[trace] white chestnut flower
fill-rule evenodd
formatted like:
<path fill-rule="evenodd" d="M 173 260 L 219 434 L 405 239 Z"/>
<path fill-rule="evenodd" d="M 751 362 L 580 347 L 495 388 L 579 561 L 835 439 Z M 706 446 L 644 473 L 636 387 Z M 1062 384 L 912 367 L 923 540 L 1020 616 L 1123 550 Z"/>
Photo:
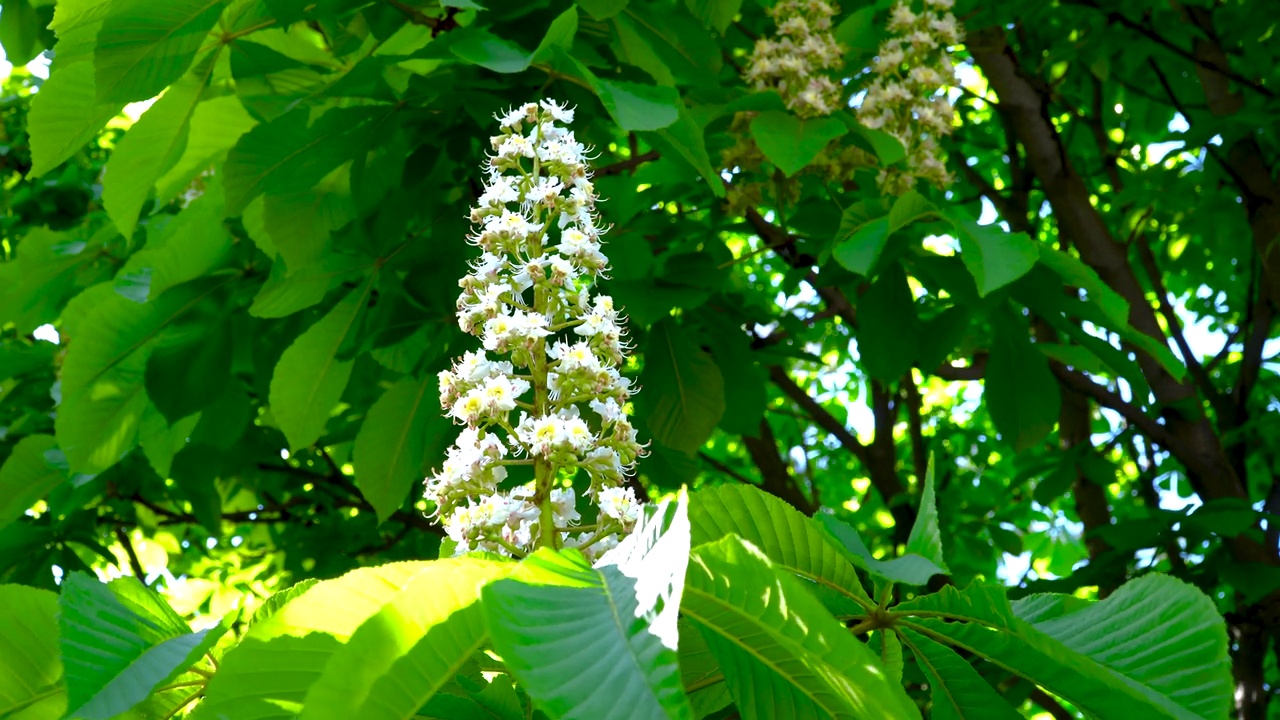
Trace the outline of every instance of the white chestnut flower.
<path fill-rule="evenodd" d="M 502 132 L 489 140 L 494 152 L 484 165 L 485 185 L 469 215 L 475 229 L 469 240 L 481 250 L 460 283 L 457 313 L 460 328 L 479 339 L 484 351 L 467 351 L 438 376 L 441 407 L 464 428 L 440 469 L 425 480 L 424 496 L 433 503 L 457 554 L 476 551 L 522 556 L 537 547 L 577 547 L 593 557 L 616 544 L 618 534 L 630 531 L 640 511 L 633 492 L 619 490 L 643 450 L 624 410 L 633 386 L 621 373 L 627 347 L 623 322 L 609 296 L 592 294 L 592 282 L 608 270 L 596 208 L 598 199 L 587 164 L 590 152 L 565 125 L 573 121 L 574 110 L 551 99 L 522 105 L 495 116 Z M 608 500 L 586 533 L 577 531 L 582 519 L 571 483 L 575 475 L 589 484 L 585 497 Z M 534 481 L 509 487 L 509 466 L 532 465 Z M 812 53 L 830 49 L 816 44 Z"/>

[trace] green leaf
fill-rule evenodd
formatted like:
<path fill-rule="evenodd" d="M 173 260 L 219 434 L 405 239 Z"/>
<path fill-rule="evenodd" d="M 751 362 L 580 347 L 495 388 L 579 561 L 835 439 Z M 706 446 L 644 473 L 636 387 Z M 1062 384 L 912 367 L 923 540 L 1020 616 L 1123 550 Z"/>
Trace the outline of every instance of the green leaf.
<path fill-rule="evenodd" d="M 60 643 L 65 669 L 70 717 L 88 720 L 106 720 L 126 711 L 147 699 L 156 689 L 197 662 L 230 627 L 230 617 L 214 628 L 193 633 L 184 633 L 185 627 L 166 605 L 157 613 L 163 603 L 133 578 L 122 578 L 107 586 L 82 573 L 72 573 L 63 581 L 60 602 Z M 139 595 L 148 596 L 149 606 L 138 602 Z"/>
<path fill-rule="evenodd" d="M 827 534 L 836 546 L 841 548 L 845 557 L 854 564 L 877 576 L 898 583 L 916 586 L 925 586 L 932 576 L 949 572 L 945 568 L 925 557 L 912 553 L 887 560 L 879 560 L 869 550 L 855 529 L 832 515 L 824 513 L 815 516 L 814 520 Z"/>
<path fill-rule="evenodd" d="M 512 578 L 486 586 L 483 597 L 495 649 L 538 706 L 552 718 L 682 720 L 693 716 L 683 691 L 677 654 L 677 617 L 690 545 L 686 501 L 675 502 L 666 501 L 629 536 L 592 569 L 575 549 L 558 553 L 543 549 L 526 558 Z"/>
<path fill-rule="evenodd" d="M 404 378 L 389 389 L 372 405 L 356 437 L 354 451 L 355 481 L 362 494 L 376 510 L 380 521 L 385 521 L 402 505 L 408 492 L 422 477 L 428 465 L 442 457 L 451 434 L 451 423 L 438 409 L 438 381 L 429 374 L 425 379 Z"/>
<path fill-rule="evenodd" d="M 6 61 L 16 66 L 25 65 L 37 56 L 45 49 L 41 36 L 44 24 L 29 0 L 3 0 L 0 4 L 0 45 L 5 49 Z"/>
<path fill-rule="evenodd" d="M 296 720 L 309 688 L 323 676 L 328 663 L 364 622 L 387 605 L 420 574 L 435 563 L 414 561 L 357 569 L 338 578 L 316 583 L 252 625 L 243 639 L 221 659 L 219 669 L 207 686 L 205 697 L 190 716 L 193 720 L 219 720 L 223 718 L 254 718 L 258 720 Z"/>
<path fill-rule="evenodd" d="M 897 382 L 912 368 L 918 354 L 920 343 L 920 322 L 917 315 L 913 294 L 901 265 L 896 264 L 882 271 L 880 276 L 857 301 L 857 308 L 859 324 L 856 333 L 860 363 L 872 377 L 883 382 Z"/>
<path fill-rule="evenodd" d="M 821 605 L 792 574 L 775 567 L 763 553 L 741 539 L 731 536 L 695 549 L 690 564 L 682 613 L 701 629 L 711 650 L 719 661 L 741 717 L 748 720 L 787 717 L 884 718 L 915 718 L 920 716 L 899 685 L 889 683 L 875 656 Z"/>
<path fill-rule="evenodd" d="M 938 208 L 915 190 L 910 190 L 895 199 L 888 215 L 888 232 L 891 234 L 913 222 L 931 216 L 941 216 Z"/>
<path fill-rule="evenodd" d="M 996 225 L 979 225 L 955 209 L 943 208 L 941 212 L 954 226 L 961 248 L 961 258 L 974 278 L 981 296 L 985 296 L 1021 277 L 1032 269 L 1040 256 L 1036 243 L 1024 233 L 1006 232 Z"/>
<path fill-rule="evenodd" d="M 907 541 L 905 553 L 918 555 L 928 560 L 945 573 L 950 573 L 945 561 L 939 524 L 935 490 L 935 469 L 934 458 L 930 457 L 928 465 L 916 518 Z"/>
<path fill-rule="evenodd" d="M 818 525 L 780 499 L 756 488 L 737 485 L 725 485 L 702 489 L 692 494 L 690 502 L 690 516 L 694 547 L 736 535 L 759 549 L 772 563 L 813 583 L 815 591 L 836 614 L 853 616 L 875 606 L 864 589 L 853 566 L 842 556 L 841 550 L 825 536 Z"/>
<path fill-rule="evenodd" d="M 536 63 L 544 61 L 554 55 L 556 50 L 571 51 L 578 28 L 579 18 L 576 6 L 572 6 L 559 15 L 552 22 L 543 38 L 530 58 L 530 63 Z"/>
<path fill-rule="evenodd" d="M 157 179 L 178 161 L 184 149 L 191 119 L 215 65 L 217 55 L 211 55 L 191 74 L 180 80 L 139 119 L 120 140 L 107 163 L 103 181 L 103 204 L 123 236 L 131 239 L 141 210 Z"/>
<path fill-rule="evenodd" d="M 891 630 L 878 630 L 872 635 L 867 644 L 870 649 L 878 656 L 881 666 L 888 675 L 891 681 L 901 683 L 904 669 L 904 662 L 902 644 L 895 632 Z"/>
<path fill-rule="evenodd" d="M 367 282 L 363 288 L 354 289 L 319 321 L 314 324 L 285 350 L 273 372 L 269 396 L 272 413 L 293 450 L 310 446 L 321 437 L 330 414 L 346 387 L 354 361 L 337 359 L 340 349 L 351 342 L 360 325 L 358 321 L 365 309 L 371 284 Z"/>
<path fill-rule="evenodd" d="M 1074 650 L 1103 664 L 1117 673 L 1167 697 L 1201 718 L 1221 718 L 1231 713 L 1233 688 L 1224 623 L 1212 600 L 1193 586 L 1166 575 L 1150 574 L 1128 582 L 1104 600 L 1073 612 L 1034 622 L 1034 627 Z M 1020 613 L 1028 606 L 1014 607 Z"/>
<path fill-rule="evenodd" d="M 144 411 L 139 427 L 138 441 L 150 465 L 161 478 L 170 478 L 174 457 L 187 446 L 193 431 L 200 419 L 199 412 L 170 424 L 159 410 L 152 406 Z"/>
<path fill-rule="evenodd" d="M 1060 276 L 1066 284 L 1082 289 L 1087 293 L 1090 302 L 1096 304 L 1113 323 L 1110 327 L 1120 329 L 1128 326 L 1129 305 L 1127 301 L 1101 279 L 1093 269 L 1074 256 L 1047 245 L 1040 245 L 1038 249 L 1039 253 L 1039 262 Z"/>
<path fill-rule="evenodd" d="M 201 174 L 220 161 L 237 141 L 258 123 L 246 110 L 234 94 L 205 100 L 196 106 L 189 120 L 184 149 L 175 163 L 155 181 L 156 202 L 162 205 L 175 199 Z"/>
<path fill-rule="evenodd" d="M 952 586 L 895 606 L 895 611 L 910 615 L 921 611 L 937 617 L 900 618 L 900 625 L 930 638 L 984 657 L 1071 703 L 1088 716 L 1199 719 L 1223 716 L 1230 696 L 1223 658 L 1226 638 L 1220 616 L 1215 612 L 1206 613 L 1213 603 L 1192 597 L 1200 594 L 1188 586 L 1167 595 L 1145 595 L 1142 605 L 1132 604 L 1136 595 L 1121 596 L 1127 611 L 1119 622 L 1106 608 L 1095 617 L 1108 623 L 1104 633 L 1089 625 L 1073 647 L 1015 616 L 1002 587 L 975 582 L 962 592 Z M 1222 713 L 1205 715 L 1192 711 L 1159 690 L 1119 671 L 1119 667 L 1131 668 L 1134 657 L 1145 663 L 1160 658 L 1152 667 L 1194 696 L 1212 697 L 1211 706 L 1224 708 Z M 1188 666 L 1186 658 L 1209 651 L 1203 676 L 1216 678 L 1208 687 L 1200 688 L 1176 679 Z M 1094 657 L 1114 657 L 1117 665 L 1101 665 Z M 1096 656 L 1084 655 L 1078 647 L 1087 645 Z M 1137 632 L 1129 632 L 1125 624 L 1137 621 Z M 1078 611 L 1061 618 L 1064 622 L 1084 611 Z M 1220 633 L 1213 643 L 1205 643 L 1213 633 Z M 1160 627 L 1159 635 L 1151 635 L 1152 627 Z M 1192 665 L 1199 669 L 1203 664 L 1197 659 Z M 1160 650 L 1147 654 L 1153 644 Z"/>
<path fill-rule="evenodd" d="M 660 151 L 664 157 L 677 158 L 703 177 L 710 186 L 717 197 L 724 197 L 726 192 L 723 180 L 712 165 L 706 147 L 703 128 L 696 123 L 683 107 L 676 122 L 655 132 L 647 133 L 643 136 L 646 142 Z"/>
<path fill-rule="evenodd" d="M 868 6 L 851 13 L 838 24 L 833 33 L 837 41 L 851 52 L 858 53 L 872 53 L 878 48 L 881 37 L 880 27 L 875 21 L 875 6 Z"/>
<path fill-rule="evenodd" d="M 844 123 L 834 118 L 818 118 L 803 120 L 789 113 L 778 111 L 768 111 L 756 115 L 751 121 L 750 126 L 752 137 L 764 155 L 789 177 L 810 164 L 826 147 L 831 141 L 847 133 L 848 129 Z"/>
<path fill-rule="evenodd" d="M 109 120 L 120 112 L 124 102 L 99 103 L 96 99 L 93 64 L 86 61 L 56 66 L 33 99 L 27 125 L 29 130 L 32 159 L 31 177 L 38 178 L 59 166 L 93 139 Z"/>
<path fill-rule="evenodd" d="M 131 288 L 130 293 L 136 290 L 139 297 L 129 296 L 139 303 L 155 299 L 172 287 L 206 276 L 225 266 L 231 257 L 235 242 L 223 223 L 224 205 L 221 192 L 217 185 L 212 185 L 207 192 L 159 229 L 152 227 L 145 247 L 132 255 L 116 275 L 115 284 L 119 293 L 122 288 Z"/>
<path fill-rule="evenodd" d="M 862 200 L 843 209 L 839 228 L 834 239 L 833 257 L 840 265 L 857 274 L 870 277 L 890 234 L 888 215 L 890 208 L 886 199 Z"/>
<path fill-rule="evenodd" d="M 676 123 L 680 116 L 680 97 L 676 88 L 661 86 L 651 86 L 621 81 L 609 81 L 597 79 L 592 83 L 605 108 L 621 129 L 628 131 L 647 131 L 658 130 Z"/>
<path fill-rule="evenodd" d="M 993 315 L 995 334 L 986 369 L 984 399 L 992 419 L 1002 436 L 1019 451 L 1030 448 L 1040 443 L 1052 430 L 1057 422 L 1061 400 L 1059 387 L 1045 356 L 1037 351 L 1030 342 L 1028 329 L 1019 321 L 1005 314 Z"/>
<path fill-rule="evenodd" d="M 628 0 L 577 0 L 576 4 L 588 13 L 593 19 L 600 20 L 604 20 L 613 17 L 622 11 L 628 5 Z"/>
<path fill-rule="evenodd" d="M 377 611 L 357 628 L 348 641 L 336 650 L 319 679 L 309 687 L 299 720 L 345 720 L 352 717 L 373 720 L 408 720 L 479 651 L 488 638 L 484 611 L 479 602 L 482 589 L 489 583 L 511 574 L 515 563 L 463 558 L 436 561 L 426 565 Z"/>
<path fill-rule="evenodd" d="M 58 596 L 52 592 L 18 585 L 0 585 L 0 717 L 22 720 L 60 720 L 66 713 L 67 694 L 62 682 L 62 663 L 59 656 L 57 615 L 58 609 Z"/>
<path fill-rule="evenodd" d="M 528 68 L 531 62 L 532 56 L 528 51 L 511 41 L 498 37 L 487 31 L 478 29 L 470 32 L 450 45 L 450 50 L 455 56 L 464 61 L 498 73 L 508 74 L 521 72 Z"/>
<path fill-rule="evenodd" d="M 900 162 L 906 158 L 906 151 L 902 142 L 892 135 L 882 130 L 869 128 L 858 123 L 856 119 L 852 113 L 844 113 L 837 116 L 846 123 L 854 134 L 855 142 L 872 151 L 877 157 L 882 165 L 887 166 Z"/>
<path fill-rule="evenodd" d="M 157 338 L 166 330 L 211 299 L 229 282 L 228 278 L 212 278 L 207 281 L 186 284 L 165 293 L 151 303 L 139 304 L 109 290 L 91 295 L 93 301 L 83 321 L 72 334 L 76 341 L 67 351 L 61 374 L 62 401 L 55 421 L 56 437 L 74 472 L 95 474 L 113 465 L 133 447 L 143 412 L 147 406 L 144 377 L 148 356 Z"/>
<path fill-rule="evenodd" d="M 370 110 L 359 108 L 340 108 L 327 112 L 312 124 L 308 124 L 309 110 L 303 106 L 256 127 L 243 135 L 228 154 L 224 167 L 223 182 L 226 194 L 227 212 L 229 216 L 239 215 L 251 200 L 265 192 L 275 195 L 282 195 L 310 190 L 323 178 L 351 158 L 355 148 L 353 137 L 372 116 Z"/>
<path fill-rule="evenodd" d="M 234 337 L 232 325 L 221 317 L 209 317 L 210 313 L 190 314 L 184 321 L 172 327 L 156 345 L 148 359 L 144 376 L 148 396 L 169 423 L 176 423 L 215 402 L 221 395 L 231 377 Z M 213 312 L 222 312 L 222 308 L 209 308 Z"/>
<path fill-rule="evenodd" d="M 932 701 L 932 719 L 943 720 L 1018 720 L 1023 717 L 1009 705 L 978 673 L 972 666 L 953 651 L 921 634 L 904 628 L 902 636 L 928 680 Z"/>
<path fill-rule="evenodd" d="M 284 590 L 273 593 L 255 612 L 250 622 L 250 626 L 264 621 L 277 612 L 289 602 L 300 596 L 320 581 L 315 578 L 308 578 L 297 583 Z"/>
<path fill-rule="evenodd" d="M 679 623 L 679 659 L 683 683 L 690 700 L 694 717 L 701 718 L 727 707 L 733 701 L 717 662 L 700 630 L 685 618 L 680 618 Z"/>
<path fill-rule="evenodd" d="M 722 376 L 713 359 L 693 343 L 677 323 L 665 319 L 652 327 L 645 350 L 645 366 L 640 381 L 647 391 L 640 398 L 646 424 L 654 440 L 670 448 L 690 454 L 696 453 L 718 425 L 725 408 L 725 390 Z"/>
<path fill-rule="evenodd" d="M 359 259 L 352 256 L 326 253 L 318 263 L 305 264 L 298 272 L 289 272 L 287 258 L 279 257 L 272 265 L 268 279 L 254 299 L 248 313 L 256 317 L 269 318 L 284 317 L 320 303 L 330 291 L 359 274 L 367 266 Z"/>
<path fill-rule="evenodd" d="M 53 436 L 37 434 L 24 437 L 15 444 L 0 469 L 0 530 L 19 517 L 46 495 L 67 480 L 67 475 L 63 470 L 46 459 L 46 454 L 56 446 Z"/>
<path fill-rule="evenodd" d="M 685 0 L 685 4 L 692 14 L 706 26 L 723 34 L 738 13 L 742 5 L 742 0 Z"/>
<path fill-rule="evenodd" d="M 185 73 L 227 4 L 227 0 L 114 0 L 97 36 L 94 60 L 97 99 L 101 102 L 130 102 L 154 97 Z"/>

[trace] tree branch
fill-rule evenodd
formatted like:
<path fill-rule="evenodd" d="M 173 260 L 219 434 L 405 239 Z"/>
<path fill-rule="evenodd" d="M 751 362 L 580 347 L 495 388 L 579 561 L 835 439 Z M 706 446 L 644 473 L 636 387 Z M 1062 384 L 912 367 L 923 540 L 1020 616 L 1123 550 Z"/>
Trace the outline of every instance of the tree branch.
<path fill-rule="evenodd" d="M 816 509 L 811 500 L 803 495 L 791 475 L 787 465 L 780 456 L 777 441 L 766 418 L 760 421 L 760 435 L 757 439 L 742 435 L 742 440 L 746 446 L 749 454 L 761 473 L 763 489 L 787 502 L 805 514 L 810 514 Z"/>
<path fill-rule="evenodd" d="M 599 167 L 593 171 L 592 176 L 597 177 L 616 175 L 636 168 L 643 164 L 659 159 L 659 151 L 652 150 L 642 154 L 633 154 L 627 159 Z"/>

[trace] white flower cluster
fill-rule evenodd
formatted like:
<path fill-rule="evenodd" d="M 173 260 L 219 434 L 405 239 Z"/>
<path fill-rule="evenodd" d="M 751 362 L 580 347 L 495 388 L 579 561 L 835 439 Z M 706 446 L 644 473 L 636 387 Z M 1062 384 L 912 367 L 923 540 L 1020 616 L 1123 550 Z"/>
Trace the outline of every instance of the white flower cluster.
<path fill-rule="evenodd" d="M 898 0 L 892 10 L 888 28 L 892 34 L 881 46 L 873 68 L 877 74 L 857 112 L 859 120 L 868 127 L 882 129 L 898 138 L 907 149 L 907 170 L 885 168 L 878 178 L 883 192 L 898 195 L 913 187 L 917 179 L 923 179 L 940 187 L 949 186 L 954 179 L 946 167 L 945 156 L 936 139 L 951 133 L 954 111 L 942 89 L 954 80 L 954 69 L 947 48 L 960 42 L 961 31 L 951 11 L 954 0 L 924 0 L 923 10 L 916 14 L 907 0 Z"/>
<path fill-rule="evenodd" d="M 484 351 L 467 352 L 439 377 L 440 405 L 457 422 L 465 426 L 440 470 L 425 480 L 425 491 L 459 554 L 477 550 L 520 556 L 539 546 L 578 547 L 593 557 L 613 546 L 638 520 L 641 508 L 632 490 L 622 485 L 643 449 L 624 409 L 632 393 L 630 381 L 619 373 L 627 349 L 622 321 L 609 296 L 590 293 L 594 281 L 608 271 L 595 209 L 597 196 L 587 168 L 587 150 L 564 125 L 572 122 L 574 111 L 552 100 L 526 104 L 499 117 L 502 134 L 492 137 L 485 188 L 470 216 L 476 232 L 469 238 L 482 252 L 462 281 L 456 312 L 461 329 L 480 338 Z M 588 495 L 600 509 L 595 524 L 582 525 L 571 480 L 580 467 L 590 476 Z M 530 482 L 508 477 L 508 470 L 533 473 Z"/>
<path fill-rule="evenodd" d="M 790 110 L 803 119 L 828 115 L 840 108 L 841 87 L 823 72 L 839 68 L 842 64 L 843 50 L 831 34 L 832 18 L 839 11 L 837 6 L 824 0 L 781 0 L 767 11 L 777 22 L 777 38 L 760 38 L 755 46 L 744 78 L 758 90 L 777 90 Z"/>

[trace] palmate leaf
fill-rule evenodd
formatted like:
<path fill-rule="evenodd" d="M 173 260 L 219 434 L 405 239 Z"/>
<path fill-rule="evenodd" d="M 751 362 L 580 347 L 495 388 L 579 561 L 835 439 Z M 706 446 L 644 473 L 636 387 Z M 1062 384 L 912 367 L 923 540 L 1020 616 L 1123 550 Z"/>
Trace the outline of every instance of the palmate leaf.
<path fill-rule="evenodd" d="M 377 613 L 433 563 L 417 561 L 396 563 L 355 570 L 335 579 L 316 583 L 253 624 L 241 642 L 223 657 L 218 671 L 209 682 L 204 698 L 190 717 L 194 720 L 219 720 L 223 718 L 266 720 L 296 718 L 312 685 L 322 677 L 329 661 L 366 620 Z"/>
<path fill-rule="evenodd" d="M 575 549 L 558 553 L 543 549 L 526 558 L 511 579 L 490 584 L 483 593 L 494 649 L 541 709 L 552 719 L 601 720 L 684 720 L 692 717 L 688 699 L 684 696 L 677 653 L 677 618 L 690 544 L 686 499 L 664 502 L 626 539 L 592 568 Z"/>
<path fill-rule="evenodd" d="M 1231 683 L 1225 668 L 1225 631 L 1212 603 L 1189 585 L 1153 576 L 1113 601 L 1116 595 L 1086 609 L 1055 618 L 1038 604 L 1036 626 L 1019 618 L 1000 587 L 975 582 L 962 592 L 953 587 L 897 605 L 894 611 L 906 613 L 927 612 L 933 616 L 899 620 L 899 624 L 935 640 L 980 655 L 1068 701 L 1094 718 L 1218 718 L 1225 715 L 1231 701 Z M 1057 613 L 1078 606 L 1063 603 Z M 1041 628 L 1046 627 L 1064 637 L 1060 639 Z M 945 622 L 938 617 L 964 622 Z"/>
<path fill-rule="evenodd" d="M 700 628 L 721 667 L 742 718 L 916 718 L 920 715 L 899 684 L 889 682 L 876 657 L 838 622 L 793 574 L 775 566 L 758 549 L 733 536 L 696 548 L 691 559 L 682 613 Z"/>
<path fill-rule="evenodd" d="M 732 535 L 742 538 L 760 550 L 775 565 L 796 574 L 814 584 L 814 592 L 836 615 L 859 615 L 876 606 L 863 587 L 853 566 L 844 557 L 838 545 L 827 538 L 815 522 L 776 497 L 755 488 L 741 485 L 723 485 L 700 490 L 690 497 L 690 513 L 694 547 Z"/>
<path fill-rule="evenodd" d="M 902 637 L 928 680 L 932 697 L 931 718 L 938 720 L 1019 720 L 1022 716 L 993 689 L 970 664 L 949 648 L 909 629 L 902 629 Z"/>
<path fill-rule="evenodd" d="M 61 682 L 62 670 L 57 639 L 58 596 L 52 592 L 18 585 L 0 585 L 0 717 L 16 720 L 60 720 L 66 712 L 67 692 Z"/>
<path fill-rule="evenodd" d="M 231 615 L 214 628 L 192 633 L 164 602 L 133 578 L 122 578 L 106 585 L 82 573 L 73 573 L 64 580 L 60 600 L 59 639 L 72 718 L 103 720 L 114 717 L 145 701 L 158 688 L 196 663 L 230 628 Z"/>
<path fill-rule="evenodd" d="M 471 659 L 489 637 L 483 610 L 478 602 L 484 585 L 511 574 L 516 564 L 466 558 L 435 561 L 418 572 L 388 603 L 366 620 L 331 658 L 322 676 L 313 684 L 304 701 L 301 720 L 314 720 L 360 718 L 370 720 L 408 720 Z"/>

